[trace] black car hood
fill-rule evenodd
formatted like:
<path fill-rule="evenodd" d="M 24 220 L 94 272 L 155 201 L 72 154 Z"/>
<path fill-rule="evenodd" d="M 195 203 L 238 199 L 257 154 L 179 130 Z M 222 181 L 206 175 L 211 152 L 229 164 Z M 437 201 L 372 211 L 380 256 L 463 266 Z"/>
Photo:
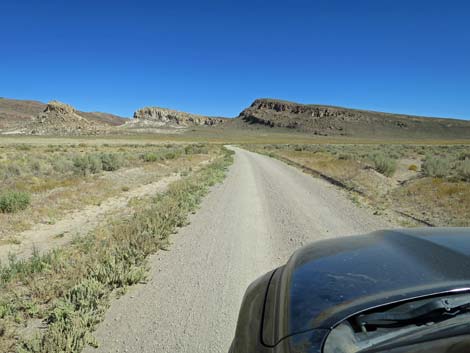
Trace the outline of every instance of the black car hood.
<path fill-rule="evenodd" d="M 425 228 L 375 232 L 366 235 L 345 237 L 317 242 L 302 248 L 293 254 L 287 264 L 273 275 L 266 298 L 263 326 L 263 340 L 266 345 L 274 345 L 285 337 L 315 329 L 330 329 L 348 317 L 362 311 L 381 305 L 417 297 L 453 291 L 470 290 L 470 232 L 468 228 Z"/>

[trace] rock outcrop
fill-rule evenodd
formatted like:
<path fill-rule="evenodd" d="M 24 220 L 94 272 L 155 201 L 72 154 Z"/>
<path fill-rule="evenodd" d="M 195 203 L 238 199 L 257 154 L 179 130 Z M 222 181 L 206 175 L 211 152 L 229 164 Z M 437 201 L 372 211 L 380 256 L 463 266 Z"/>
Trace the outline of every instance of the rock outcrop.
<path fill-rule="evenodd" d="M 257 99 L 246 109 L 242 111 L 237 119 L 248 125 L 290 129 L 326 136 L 338 136 L 342 135 L 370 137 L 374 136 L 407 137 L 442 137 L 446 136 L 468 138 L 470 134 L 470 122 L 462 120 L 421 117 L 353 109 L 339 107 L 319 105 L 309 105 L 273 99 Z"/>
<path fill-rule="evenodd" d="M 224 118 L 217 118 L 187 113 L 169 109 L 156 107 L 146 107 L 136 111 L 132 120 L 125 124 L 128 126 L 134 126 L 143 127 L 147 126 L 152 127 L 166 127 L 181 128 L 195 126 L 213 126 L 222 124 L 227 120 Z"/>
<path fill-rule="evenodd" d="M 70 105 L 56 101 L 50 101 L 47 105 L 44 111 L 41 113 L 26 127 L 27 133 L 35 135 L 90 135 L 97 134 L 104 131 L 105 125 L 89 120 L 78 114 L 78 112 Z"/>
<path fill-rule="evenodd" d="M 69 105 L 55 101 L 46 104 L 41 102 L 28 100 L 20 100 L 4 98 L 0 98 L 0 134 L 55 134 L 56 132 L 62 135 L 78 135 L 85 134 L 89 131 L 93 134 L 102 132 L 102 127 L 105 127 L 107 134 L 112 127 L 121 125 L 130 120 L 112 114 L 99 112 L 84 112 L 76 110 Z M 73 129 L 77 126 L 77 130 Z"/>

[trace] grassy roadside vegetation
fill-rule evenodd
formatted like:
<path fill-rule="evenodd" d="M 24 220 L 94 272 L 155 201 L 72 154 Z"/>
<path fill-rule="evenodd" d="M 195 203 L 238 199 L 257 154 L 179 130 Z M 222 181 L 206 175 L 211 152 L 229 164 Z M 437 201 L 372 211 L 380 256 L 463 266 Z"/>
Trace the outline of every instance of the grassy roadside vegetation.
<path fill-rule="evenodd" d="M 92 332 L 97 323 L 101 320 L 112 296 L 130 285 L 143 281 L 146 275 L 146 260 L 147 256 L 168 245 L 168 238 L 177 228 L 186 224 L 188 219 L 188 214 L 196 208 L 210 187 L 224 178 L 226 168 L 233 162 L 232 153 L 223 147 L 217 158 L 210 164 L 171 185 L 168 191 L 151 199 L 144 203 L 138 203 L 139 209 L 131 216 L 95 230 L 68 246 L 41 256 L 37 255 L 26 261 L 12 261 L 8 266 L 0 268 L 0 352 L 79 352 L 85 344 L 96 345 Z M 45 327 L 39 329 L 33 324 L 40 320 Z"/>
<path fill-rule="evenodd" d="M 406 226 L 427 224 L 437 226 L 470 226 L 470 145 L 466 144 L 443 145 L 435 144 L 346 144 L 254 144 L 242 145 L 247 149 L 274 157 L 301 168 L 310 173 L 324 178 L 350 191 L 354 200 L 361 200 L 376 209 L 376 214 L 390 212 L 401 217 L 400 221 Z"/>
<path fill-rule="evenodd" d="M 199 162 L 211 159 L 220 147 L 201 144 L 111 144 L 70 144 L 46 145 L 14 144 L 0 145 L 0 225 L 0 242 L 17 241 L 13 235 L 27 229 L 35 223 L 53 223 L 68 211 L 82 208 L 88 205 L 98 205 L 104 200 L 119 194 L 123 191 L 149 183 L 176 172 L 186 171 Z"/>

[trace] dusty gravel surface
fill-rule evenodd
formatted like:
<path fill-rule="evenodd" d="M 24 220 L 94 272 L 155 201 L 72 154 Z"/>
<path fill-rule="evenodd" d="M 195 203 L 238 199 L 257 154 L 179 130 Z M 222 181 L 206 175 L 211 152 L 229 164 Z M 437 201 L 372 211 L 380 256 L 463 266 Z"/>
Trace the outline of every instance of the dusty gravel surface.
<path fill-rule="evenodd" d="M 197 213 L 191 217 L 190 225 L 182 229 L 173 238 L 173 245 L 169 251 L 158 253 L 150 258 L 150 273 L 148 283 L 135 286 L 125 295 L 113 303 L 95 334 L 101 347 L 97 349 L 89 347 L 84 352 L 189 352 L 194 353 L 227 352 L 233 336 L 239 308 L 245 289 L 254 279 L 275 267 L 284 263 L 295 249 L 309 242 L 330 237 L 340 237 L 393 226 L 368 211 L 357 207 L 338 190 L 326 182 L 312 177 L 277 160 L 240 149 L 234 148 L 236 152 L 235 161 L 223 183 L 214 187 L 211 193 L 206 197 Z"/>

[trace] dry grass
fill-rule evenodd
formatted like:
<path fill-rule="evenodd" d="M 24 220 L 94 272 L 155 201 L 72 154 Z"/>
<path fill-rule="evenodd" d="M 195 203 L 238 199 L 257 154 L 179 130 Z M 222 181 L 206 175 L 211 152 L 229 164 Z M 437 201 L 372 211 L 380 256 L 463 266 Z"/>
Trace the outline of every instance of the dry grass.
<path fill-rule="evenodd" d="M 213 158 L 219 151 L 220 146 L 184 145 L 167 144 L 161 145 L 87 145 L 75 144 L 68 146 L 32 146 L 26 149 L 24 145 L 0 146 L 2 153 L 0 161 L 0 176 L 2 171 L 13 169 L 17 171 L 15 176 L 4 176 L 0 185 L 0 193 L 15 191 L 23 191 L 31 194 L 31 206 L 24 210 L 13 214 L 0 214 L 0 239 L 14 239 L 15 234 L 30 228 L 36 223 L 53 223 L 66 213 L 90 205 L 98 205 L 107 198 L 115 196 L 124 191 L 122 187 L 134 188 L 157 180 L 173 173 L 183 173 L 203 161 Z M 99 170 L 95 173 L 84 173 L 71 163 L 66 163 L 78 156 L 91 156 L 105 156 L 116 155 L 120 160 L 119 169 L 112 171 Z M 147 162 L 141 157 L 148 153 L 158 154 L 158 160 Z M 54 168 L 59 163 L 63 168 Z M 42 167 L 34 168 L 38 164 Z"/>
<path fill-rule="evenodd" d="M 343 144 L 310 144 L 258 145 L 245 145 L 246 148 L 304 167 L 315 174 L 338 181 L 338 185 L 342 185 L 364 196 L 364 201 L 380 210 L 387 209 L 402 212 L 427 223 L 442 226 L 470 226 L 470 198 L 469 165 L 470 145 L 431 145 Z"/>
<path fill-rule="evenodd" d="M 470 215 L 470 186 L 468 182 L 460 181 L 452 181 L 441 178 L 433 178 L 428 177 L 415 180 L 393 191 L 391 195 L 394 204 L 400 205 L 400 207 L 410 213 L 417 215 L 431 223 L 443 226 L 470 226 L 470 220 L 468 216 Z"/>
<path fill-rule="evenodd" d="M 406 145 L 410 144 L 433 145 L 443 145 L 470 144 L 470 139 L 460 140 L 392 138 L 388 139 L 370 138 L 361 138 L 330 136 L 319 136 L 308 133 L 296 132 L 289 129 L 276 129 L 264 128 L 244 129 L 213 127 L 209 128 L 197 127 L 181 131 L 176 135 L 173 130 L 167 133 L 124 135 L 61 137 L 29 136 L 0 136 L 1 144 L 12 144 L 61 145 L 75 144 L 92 145 L 103 145 L 136 144 L 143 145 L 147 144 L 182 143 L 195 143 L 193 142 L 224 144 L 290 144 L 294 142 L 298 144 L 369 144 Z"/>

